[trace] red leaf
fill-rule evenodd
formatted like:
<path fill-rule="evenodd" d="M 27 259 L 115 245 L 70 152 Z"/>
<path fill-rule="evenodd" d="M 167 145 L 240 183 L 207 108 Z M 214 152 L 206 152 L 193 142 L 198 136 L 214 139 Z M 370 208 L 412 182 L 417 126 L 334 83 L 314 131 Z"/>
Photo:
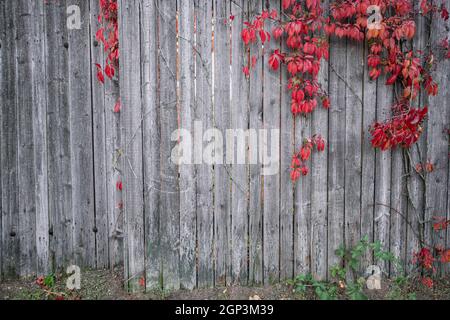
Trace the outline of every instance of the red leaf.
<path fill-rule="evenodd" d="M 105 80 L 103 73 L 100 69 L 97 73 L 97 77 L 98 81 L 102 83 L 103 84 L 104 84 L 104 80 Z"/>
<path fill-rule="evenodd" d="M 104 28 L 100 28 L 96 33 L 96 37 L 95 35 L 97 41 L 102 41 L 100 42 L 105 43 L 104 32 Z"/>
<path fill-rule="evenodd" d="M 105 73 L 108 77 L 108 78 L 112 79 L 113 78 L 115 73 L 115 69 L 109 64 L 105 67 Z"/>
<path fill-rule="evenodd" d="M 118 191 L 122 191 L 123 190 L 123 186 L 122 181 L 118 181 L 116 184 L 116 188 Z"/>
<path fill-rule="evenodd" d="M 120 98 L 116 103 L 114 109 L 114 113 L 119 113 L 121 110 L 121 103 Z"/>

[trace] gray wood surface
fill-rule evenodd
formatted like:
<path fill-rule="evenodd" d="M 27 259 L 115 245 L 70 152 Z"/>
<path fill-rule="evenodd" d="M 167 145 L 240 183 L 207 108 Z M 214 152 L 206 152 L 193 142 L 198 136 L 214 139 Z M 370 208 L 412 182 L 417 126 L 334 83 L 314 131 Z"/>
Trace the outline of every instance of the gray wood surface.
<path fill-rule="evenodd" d="M 366 62 L 364 52 L 364 43 L 347 40 L 346 64 L 347 68 L 346 73 L 348 87 L 346 90 L 345 133 L 345 138 L 344 195 L 344 219 L 345 245 L 348 249 L 354 247 L 360 239 L 361 235 L 361 185 L 362 163 L 362 136 L 363 90 L 363 79 Z M 346 269 L 350 272 L 350 267 Z"/>
<path fill-rule="evenodd" d="M 262 231 L 263 215 L 263 201 L 261 168 L 259 164 L 250 166 L 249 179 L 250 177 L 249 192 L 249 284 L 263 284 L 263 236 Z M 249 77 L 250 86 L 249 91 L 250 100 L 249 101 L 249 127 L 258 130 L 263 128 L 263 90 L 263 67 L 264 61 L 261 57 L 262 53 L 262 46 L 259 44 L 253 44 L 250 48 L 249 56 L 258 58 L 257 62 L 252 72 Z M 249 21 L 262 11 L 262 5 L 261 1 L 253 0 L 249 2 Z"/>
<path fill-rule="evenodd" d="M 390 199 L 391 195 L 391 151 L 382 151 L 378 149 L 376 152 L 375 169 L 375 194 L 374 237 L 375 241 L 380 241 L 382 250 L 389 250 L 389 244 L 391 209 L 390 210 L 391 203 Z M 380 76 L 377 82 L 377 110 L 376 108 L 377 121 L 382 122 L 389 118 L 391 114 L 391 109 L 393 102 L 393 86 L 385 86 L 386 76 Z M 389 272 L 389 264 L 385 261 L 373 261 L 381 267 L 383 272 Z"/>
<path fill-rule="evenodd" d="M 140 73 L 140 66 L 141 60 L 140 53 L 140 33 L 135 31 L 140 27 L 140 1 L 134 0 L 132 1 L 121 1 L 120 31 L 122 35 L 127 34 L 126 38 L 121 36 L 123 47 L 131 49 L 121 51 L 120 68 L 121 72 L 120 85 L 121 99 L 123 106 L 122 112 L 123 140 L 123 177 L 122 181 L 123 185 L 125 228 L 125 278 L 128 282 L 129 290 L 138 291 L 143 289 L 139 281 L 145 272 L 144 214 L 143 205 L 143 175 L 142 152 L 142 111 L 141 88 L 139 84 L 141 80 Z"/>
<path fill-rule="evenodd" d="M 99 83 L 95 75 L 96 67 L 90 64 L 91 71 L 92 103 L 92 129 L 94 177 L 95 221 L 95 226 L 94 230 L 96 249 L 96 266 L 99 268 L 108 268 L 110 264 L 109 257 L 109 208 L 108 189 L 107 185 L 108 181 L 108 165 L 110 164 L 107 152 L 107 128 L 110 122 L 106 122 L 107 113 L 113 112 L 105 109 L 105 87 Z M 94 3 L 90 3 L 89 9 L 90 15 L 90 26 L 89 31 L 91 59 L 104 66 L 105 57 L 102 46 L 95 38 L 96 31 L 99 26 L 98 21 L 98 16 L 100 12 L 99 6 Z M 113 198 L 110 202 L 114 202 Z"/>
<path fill-rule="evenodd" d="M 142 43 L 141 47 L 142 79 L 143 129 L 143 159 L 144 181 L 144 197 L 146 256 L 146 290 L 162 289 L 161 249 L 160 232 L 160 195 L 161 191 L 160 162 L 160 135 L 161 129 L 157 74 L 154 70 L 158 70 L 157 50 L 158 46 L 157 25 L 156 2 L 152 0 L 142 1 L 141 20 L 142 26 L 141 31 Z"/>
<path fill-rule="evenodd" d="M 1 39 L 2 51 L 1 96 L 2 100 L 1 107 L 2 121 L 0 141 L 1 154 L 0 152 L 1 161 L 2 231 L 2 277 L 13 277 L 20 274 L 20 269 L 19 258 L 20 252 L 18 230 L 18 217 L 17 213 L 19 209 L 18 184 L 18 170 L 17 165 L 18 157 L 17 142 L 18 120 L 17 116 L 16 71 L 16 44 L 15 40 L 17 31 L 17 22 L 13 15 L 16 5 L 16 1 L 2 1 Z"/>
<path fill-rule="evenodd" d="M 214 186 L 213 182 L 214 172 L 214 167 L 208 165 L 203 162 L 203 150 L 194 149 L 194 154 L 200 153 L 202 157 L 196 162 L 197 182 L 197 265 L 197 282 L 199 287 L 210 287 L 214 286 L 214 259 L 212 259 L 214 251 Z M 213 127 L 212 98 L 213 94 L 212 81 L 213 77 L 212 70 L 212 57 L 211 53 L 212 49 L 212 3 L 208 0 L 197 0 L 195 4 L 196 32 L 196 52 L 195 56 L 196 64 L 196 75 L 195 120 L 201 122 L 201 128 L 203 133 L 207 130 Z"/>
<path fill-rule="evenodd" d="M 214 125 L 222 134 L 230 127 L 231 116 L 230 95 L 230 29 L 228 23 L 228 19 L 230 15 L 230 1 L 218 0 L 214 2 L 214 44 L 214 99 L 213 103 Z M 231 234 L 230 230 L 231 196 L 230 192 L 232 180 L 230 167 L 226 163 L 224 145 L 224 141 L 217 141 L 215 145 L 219 148 L 215 151 L 219 154 L 222 147 L 223 163 L 214 165 L 214 202 L 215 268 L 215 283 L 218 285 L 224 285 L 228 283 L 230 276 L 230 268 L 231 264 L 230 257 L 230 238 Z"/>
<path fill-rule="evenodd" d="M 346 140 L 346 121 L 347 91 L 351 90 L 348 85 L 349 76 L 347 64 L 347 50 L 346 40 L 333 37 L 330 42 L 329 87 L 329 92 L 331 105 L 329 113 L 328 138 L 328 235 L 328 265 L 331 266 L 339 263 L 340 259 L 335 254 L 336 250 L 341 246 L 345 244 L 344 232 L 345 224 L 345 172 L 346 162 L 345 157 L 346 148 L 345 144 Z M 349 92 L 348 95 L 353 94 Z"/>
<path fill-rule="evenodd" d="M 447 179 L 449 179 L 448 173 L 449 163 L 449 136 L 448 132 L 450 120 L 450 113 L 449 109 L 450 93 L 446 84 L 450 79 L 450 72 L 448 72 L 450 64 L 447 58 L 439 68 L 433 72 L 433 78 L 439 85 L 439 94 L 434 97 L 429 97 L 430 111 L 428 119 L 427 134 L 427 160 L 433 164 L 434 170 L 426 176 L 426 187 L 425 220 L 431 219 L 434 217 L 448 217 L 447 210 L 447 206 L 449 195 Z M 432 20 L 431 26 L 430 39 L 436 42 L 449 37 L 450 33 L 448 29 L 438 16 Z M 438 232 L 430 231 L 430 223 L 426 231 L 431 232 L 431 242 L 433 246 L 445 247 L 447 243 L 447 235 L 445 231 Z M 450 3 L 448 0 L 443 3 L 448 7 Z M 443 273 L 445 268 L 439 269 Z"/>
<path fill-rule="evenodd" d="M 195 166 L 193 163 L 192 152 L 187 164 L 179 165 L 180 188 L 180 284 L 183 289 L 193 289 L 196 285 L 196 223 L 197 203 L 196 198 L 197 190 L 197 183 Z M 180 75 L 179 84 L 180 82 L 179 102 L 180 128 L 189 132 L 193 132 L 195 116 L 195 106 L 194 102 L 195 96 L 195 66 L 194 51 L 195 45 L 194 22 L 194 5 L 193 1 L 187 0 L 179 0 L 179 6 L 180 14 L 179 19 Z M 187 139 L 183 137 L 180 139 Z"/>
<path fill-rule="evenodd" d="M 268 284 L 309 272 L 319 279 L 330 278 L 329 268 L 340 261 L 334 252 L 341 244 L 349 248 L 365 235 L 403 260 L 408 272 L 412 270 L 411 258 L 420 246 L 420 237 L 426 244 L 450 246 L 450 232 L 434 232 L 429 221 L 435 216 L 449 216 L 448 100 L 449 61 L 442 62 L 432 75 L 440 86 L 439 95 L 428 99 L 423 91 L 419 98 L 420 106 L 429 105 L 429 114 L 421 139 L 411 150 L 375 151 L 370 143 L 369 124 L 390 118 L 395 88 L 385 86 L 386 77 L 371 82 L 367 65 L 367 44 L 331 38 L 330 61 L 323 64 L 318 80 L 329 93 L 332 107 L 327 111 L 319 105 L 312 115 L 293 117 L 290 110 L 290 95 L 285 67 L 273 72 L 268 65 L 268 56 L 281 45 L 274 40 L 269 44 L 253 43 L 245 49 L 241 37 L 242 24 L 265 9 L 281 8 L 280 0 L 196 1 L 120 0 L 120 74 L 102 84 L 98 82 L 95 63 L 105 64 L 103 45 L 96 41 L 98 0 L 49 1 L 1 0 L 0 5 L 0 244 L 0 277 L 31 276 L 63 271 L 71 264 L 92 268 L 114 268 L 123 266 L 126 286 L 134 291 L 204 287 L 238 284 L 247 285 Z M 301 148 L 304 139 L 320 133 L 327 142 L 326 152 L 313 154 L 308 164 L 311 173 L 294 184 L 289 178 L 292 154 Z M 235 154 L 227 154 L 227 129 L 267 130 L 267 137 L 259 136 L 258 146 L 245 145 L 246 164 L 235 163 L 240 153 L 238 140 L 231 140 Z M 419 18 L 417 22 L 417 34 L 412 43 L 415 49 L 427 49 L 429 35 L 434 42 L 449 35 L 440 21 Z M 177 164 L 172 157 L 178 142 L 177 129 L 185 129 L 196 143 L 192 152 L 192 164 Z M 80 29 L 67 29 L 68 5 L 79 5 L 82 23 Z M 205 163 L 205 147 L 214 144 L 223 150 L 222 164 Z M 395 275 L 395 266 L 376 261 L 370 252 L 364 255 L 361 271 L 373 263 L 381 265 L 386 272 Z M 278 174 L 266 174 L 261 159 L 279 157 Z M 415 171 L 415 165 L 428 161 L 434 165 L 434 171 L 420 176 Z M 272 129 L 280 129 L 280 149 L 272 155 Z M 258 58 L 248 78 L 241 72 L 253 55 Z M 203 141 L 203 134 L 214 127 L 223 137 Z M 248 163 L 254 149 L 265 156 L 255 163 Z M 120 95 L 121 112 L 113 112 Z M 266 30 L 271 31 L 274 22 L 267 21 Z M 122 182 L 123 190 L 118 190 L 117 182 Z"/>
<path fill-rule="evenodd" d="M 281 94 L 280 117 L 280 210 L 280 280 L 291 279 L 294 274 L 294 227 L 295 223 L 294 206 L 294 183 L 290 178 L 292 157 L 295 151 L 295 120 L 291 111 L 291 93 L 287 90 L 288 80 L 288 73 L 286 68 L 281 68 Z M 283 42 L 281 47 L 285 52 L 287 49 L 287 45 Z M 287 18 L 283 16 L 284 21 Z"/>
<path fill-rule="evenodd" d="M 172 150 L 177 142 L 171 140 L 171 135 L 178 127 L 178 117 L 177 76 L 178 72 L 177 65 L 177 53 L 176 2 L 160 0 L 157 5 L 157 9 L 159 21 L 159 48 L 158 52 L 160 97 L 159 102 L 161 125 L 161 145 L 160 156 L 161 186 L 160 219 L 162 249 L 163 251 L 162 260 L 163 282 L 165 288 L 172 289 L 178 289 L 180 285 L 180 200 L 178 167 L 171 159 Z"/>
<path fill-rule="evenodd" d="M 279 139 L 272 129 L 280 129 L 280 114 L 281 72 L 279 68 L 277 71 L 272 70 L 267 61 L 270 54 L 280 46 L 272 40 L 270 43 L 263 46 L 266 53 L 264 62 L 264 88 L 267 88 L 263 92 L 263 126 L 266 131 L 264 139 L 259 141 L 259 147 L 262 148 L 263 160 L 263 194 L 264 198 L 263 215 L 263 237 L 264 241 L 267 245 L 263 245 L 264 273 L 264 277 L 265 283 L 273 283 L 279 281 L 279 248 L 280 232 L 279 228 L 280 212 L 280 203 L 279 154 L 274 154 L 273 144 L 275 139 Z M 271 0 L 265 2 L 265 9 L 270 11 L 274 9 L 279 10 L 279 1 L 275 0 Z M 272 30 L 274 25 L 272 21 L 267 21 L 267 30 Z M 274 167 L 276 174 L 272 173 Z"/>
<path fill-rule="evenodd" d="M 231 246 L 230 250 L 232 275 L 231 282 L 234 283 L 246 284 L 248 277 L 248 221 L 249 193 L 248 166 L 244 163 L 240 163 L 240 156 L 247 158 L 247 142 L 242 150 L 238 138 L 234 138 L 234 134 L 231 141 L 227 140 L 227 145 L 233 145 L 233 154 L 226 154 L 228 160 L 231 156 L 233 160 L 231 171 L 232 175 L 231 194 Z M 231 8 L 230 15 L 234 16 L 234 20 L 229 22 L 231 25 L 231 97 L 231 129 L 238 133 L 242 130 L 247 130 L 249 118 L 248 106 L 249 90 L 248 82 L 242 70 L 242 66 L 246 57 L 242 54 L 245 49 L 241 37 L 241 29 L 244 21 L 247 21 L 247 1 L 241 0 L 235 2 L 231 2 Z"/>

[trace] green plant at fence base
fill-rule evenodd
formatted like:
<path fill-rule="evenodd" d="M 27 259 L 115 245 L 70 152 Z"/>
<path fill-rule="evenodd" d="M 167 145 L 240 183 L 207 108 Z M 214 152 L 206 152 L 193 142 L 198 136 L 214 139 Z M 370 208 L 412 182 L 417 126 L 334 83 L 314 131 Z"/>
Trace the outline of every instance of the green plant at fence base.
<path fill-rule="evenodd" d="M 295 291 L 303 294 L 307 292 L 308 288 L 312 288 L 318 299 L 323 300 L 336 300 L 339 294 L 345 296 L 349 299 L 354 300 L 364 300 L 368 298 L 364 293 L 364 287 L 366 283 L 366 279 L 362 276 L 356 277 L 360 272 L 362 259 L 368 251 L 372 251 L 375 260 L 383 262 L 390 262 L 399 274 L 403 274 L 403 268 L 399 259 L 394 256 L 391 252 L 383 250 L 380 241 L 370 243 L 365 235 L 354 247 L 348 248 L 341 246 L 336 250 L 336 255 L 341 259 L 341 263 L 335 265 L 330 268 L 331 281 L 318 281 L 310 274 L 296 276 L 295 280 L 288 282 L 293 286 Z M 407 279 L 402 276 L 397 279 Z"/>

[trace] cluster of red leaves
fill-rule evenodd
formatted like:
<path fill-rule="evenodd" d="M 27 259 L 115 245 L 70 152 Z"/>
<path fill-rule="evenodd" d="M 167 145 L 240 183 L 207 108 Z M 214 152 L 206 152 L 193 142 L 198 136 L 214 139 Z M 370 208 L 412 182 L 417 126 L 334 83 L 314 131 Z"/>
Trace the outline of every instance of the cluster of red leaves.
<path fill-rule="evenodd" d="M 382 123 L 377 122 L 371 126 L 370 131 L 372 138 L 371 143 L 374 148 L 379 148 L 384 151 L 399 146 L 405 148 L 409 148 L 418 141 L 422 132 L 423 132 L 422 123 L 428 112 L 428 108 L 424 107 L 423 109 L 413 108 L 407 110 L 408 106 L 404 104 L 398 105 L 393 109 L 400 114 Z"/>
<path fill-rule="evenodd" d="M 309 169 L 306 163 L 310 158 L 313 151 L 314 151 L 314 147 L 319 152 L 323 152 L 325 149 L 325 141 L 320 135 L 316 135 L 311 138 L 304 141 L 303 145 L 300 150 L 300 151 L 295 154 L 292 159 L 291 170 L 291 178 L 294 182 L 298 180 L 301 176 L 305 176 L 309 173 Z"/>
<path fill-rule="evenodd" d="M 331 16 L 328 21 L 328 25 L 325 29 L 327 33 L 341 38 L 346 37 L 356 41 L 367 39 L 369 47 L 368 64 L 370 70 L 369 75 L 373 80 L 377 79 L 383 74 L 387 76 L 386 85 L 400 84 L 403 91 L 397 102 L 393 107 L 394 117 L 384 123 L 375 123 L 372 127 L 372 143 L 375 148 L 387 150 L 398 145 L 408 148 L 418 140 L 422 132 L 421 123 L 427 112 L 427 108 L 419 109 L 412 109 L 410 104 L 417 97 L 422 87 L 430 95 L 437 95 L 438 87 L 431 76 L 430 72 L 434 59 L 432 54 L 426 57 L 420 52 L 406 49 L 404 42 L 413 39 L 416 31 L 416 26 L 414 20 L 414 9 L 411 0 L 358 0 L 354 1 L 338 0 L 331 4 Z M 373 5 L 378 6 L 382 19 L 375 25 L 368 25 L 369 8 Z M 422 14 L 427 14 L 435 9 L 423 0 L 422 5 Z M 443 5 L 438 11 L 445 12 Z M 401 106 L 401 113 L 395 111 Z"/>
<path fill-rule="evenodd" d="M 326 109 L 330 104 L 318 81 L 318 76 L 322 59 L 328 59 L 329 50 L 327 41 L 322 30 L 325 21 L 322 15 L 323 11 L 320 0 L 310 0 L 303 2 L 287 0 L 282 2 L 282 4 L 287 21 L 278 18 L 277 10 L 265 11 L 251 22 L 246 22 L 245 27 L 242 31 L 242 40 L 247 46 L 259 40 L 263 44 L 272 38 L 278 40 L 284 38 L 288 52 L 283 52 L 279 49 L 275 50 L 268 59 L 269 66 L 274 70 L 278 70 L 281 64 L 286 65 L 289 75 L 288 88 L 291 92 L 291 110 L 294 115 L 311 113 L 318 105 L 319 98 Z M 248 77 L 250 69 L 256 64 L 257 56 L 252 56 L 247 66 L 243 67 L 243 71 Z M 268 18 L 277 21 L 276 26 L 271 30 L 271 34 L 265 30 L 265 23 Z"/>
<path fill-rule="evenodd" d="M 441 231 L 447 229 L 450 225 L 450 220 L 447 220 L 446 217 L 433 217 L 433 229 L 436 231 Z"/>
<path fill-rule="evenodd" d="M 118 67 L 119 53 L 119 44 L 118 21 L 118 7 L 117 0 L 99 0 L 100 12 L 98 16 L 98 23 L 103 26 L 96 32 L 96 40 L 103 44 L 106 55 L 105 67 L 102 69 L 101 65 L 97 63 L 96 65 L 97 69 L 97 77 L 100 82 L 104 83 L 104 73 L 108 78 L 112 79 L 116 72 L 116 68 Z"/>
<path fill-rule="evenodd" d="M 119 67 L 119 44 L 118 21 L 118 7 L 117 0 L 99 0 L 99 6 L 100 12 L 98 16 L 98 23 L 103 26 L 96 32 L 96 40 L 103 45 L 106 55 L 105 67 L 104 68 L 98 63 L 95 64 L 97 71 L 97 78 L 99 82 L 104 83 L 105 79 L 105 74 L 109 79 L 113 79 Z M 114 113 L 119 113 L 121 109 L 121 101 L 119 97 L 116 103 L 113 110 Z"/>
<path fill-rule="evenodd" d="M 333 36 L 358 41 L 366 40 L 369 47 L 368 62 L 370 78 L 377 80 L 382 74 L 386 76 L 386 85 L 400 84 L 403 90 L 393 107 L 393 117 L 382 123 L 377 122 L 371 126 L 372 142 L 373 147 L 386 150 L 399 146 L 408 148 L 418 141 L 423 130 L 422 123 L 427 113 L 428 107 L 412 108 L 412 104 L 422 88 L 429 95 L 436 95 L 439 89 L 430 72 L 435 60 L 432 52 L 426 57 L 422 52 L 409 49 L 404 44 L 413 39 L 416 32 L 416 25 L 414 19 L 416 13 L 411 0 L 334 0 L 330 5 L 330 14 L 324 11 L 320 0 L 282 0 L 283 15 L 281 19 L 276 10 L 264 11 L 250 22 L 246 22 L 241 34 L 243 42 L 247 47 L 259 41 L 263 45 L 272 39 L 284 41 L 286 52 L 278 48 L 269 54 L 268 63 L 272 70 L 278 70 L 281 65 L 285 65 L 288 73 L 288 88 L 291 94 L 291 111 L 294 116 L 300 114 L 305 115 L 313 112 L 320 102 L 327 110 L 330 106 L 330 101 L 318 82 L 318 76 L 322 59 L 328 60 L 329 48 L 328 37 Z M 420 7 L 422 15 L 440 13 L 444 20 L 448 19 L 448 13 L 444 5 L 437 6 L 423 0 Z M 252 67 L 256 66 L 257 56 L 249 56 L 248 63 L 243 67 L 243 71 L 248 77 Z M 374 5 L 378 7 L 381 18 L 375 25 L 369 20 Z M 270 34 L 266 29 L 266 20 L 271 20 L 276 23 Z M 307 173 L 307 168 L 300 166 L 295 171 L 294 176 Z"/>
<path fill-rule="evenodd" d="M 445 264 L 446 263 L 450 263 L 450 250 L 438 245 L 431 249 L 426 247 L 422 247 L 421 250 L 413 255 L 413 263 L 417 264 L 420 269 L 421 273 L 421 280 L 422 284 L 430 288 L 434 287 L 434 283 L 432 279 L 435 276 L 437 269 L 436 265 L 439 263 Z M 450 225 L 450 221 L 445 217 L 433 217 L 433 230 L 436 232 L 445 232 Z"/>
<path fill-rule="evenodd" d="M 445 52 L 445 57 L 446 59 L 450 59 L 450 44 L 448 39 L 444 39 L 443 41 L 442 39 L 441 46 Z"/>

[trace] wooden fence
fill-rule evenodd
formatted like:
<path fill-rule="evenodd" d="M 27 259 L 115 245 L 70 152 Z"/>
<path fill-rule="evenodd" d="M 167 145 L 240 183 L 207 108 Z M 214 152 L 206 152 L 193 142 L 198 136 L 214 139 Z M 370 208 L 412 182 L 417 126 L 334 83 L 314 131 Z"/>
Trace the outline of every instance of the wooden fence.
<path fill-rule="evenodd" d="M 103 87 L 96 82 L 94 63 L 104 61 L 102 47 L 95 42 L 95 32 L 98 27 L 96 15 L 98 11 L 97 1 L 73 0 L 0 0 L 0 24 L 1 46 L 0 50 L 1 160 L 1 272 L 4 276 L 40 274 L 67 267 L 71 264 L 102 268 L 120 263 L 123 256 L 120 238 L 116 238 L 116 231 L 121 229 L 120 221 L 116 188 L 116 173 L 114 163 L 119 147 L 118 133 L 120 116 L 112 112 L 119 91 L 117 82 L 107 82 Z M 68 14 L 66 8 L 70 5 L 77 5 L 81 10 L 81 29 L 67 29 Z"/>
<path fill-rule="evenodd" d="M 328 278 L 330 265 L 340 262 L 334 251 L 341 245 L 350 246 L 366 235 L 402 259 L 407 270 L 411 269 L 412 253 L 419 247 L 417 234 L 422 234 L 427 242 L 450 247 L 450 234 L 432 232 L 431 224 L 422 224 L 436 216 L 449 216 L 449 146 L 447 129 L 449 124 L 449 61 L 443 62 L 434 75 L 441 88 L 438 97 L 420 99 L 430 105 L 430 114 L 421 140 L 408 154 L 399 150 L 380 152 L 371 147 L 368 134 L 369 124 L 389 117 L 394 90 L 384 85 L 385 80 L 369 81 L 366 64 L 367 48 L 361 43 L 331 38 L 330 61 L 321 67 L 320 81 L 330 94 L 331 110 L 318 109 L 309 117 L 292 118 L 285 71 L 271 71 L 264 59 L 259 61 L 248 79 L 241 73 L 247 57 L 241 38 L 242 23 L 265 8 L 281 9 L 279 0 L 119 0 L 120 60 L 120 81 L 98 85 L 94 63 L 103 61 L 102 48 L 95 41 L 97 1 L 75 0 L 32 1 L 0 0 L 1 142 L 1 270 L 4 275 L 43 273 L 72 263 L 99 268 L 123 264 L 130 288 L 141 289 L 144 278 L 148 290 L 155 288 L 177 289 L 239 283 L 251 285 L 274 282 L 308 272 L 319 278 Z M 280 129 L 279 175 L 263 175 L 261 165 L 207 164 L 177 165 L 170 159 L 177 141 L 172 134 L 178 127 L 193 132 L 199 120 L 203 131 L 214 128 L 225 134 L 226 129 Z M 294 185 L 290 178 L 291 157 L 305 138 L 319 132 L 328 142 L 326 152 L 313 155 L 308 175 Z M 449 35 L 442 24 L 417 17 L 418 31 L 412 45 L 425 50 L 429 39 L 436 40 Z M 66 25 L 66 6 L 74 4 L 80 6 L 83 24 L 80 30 L 67 30 Z M 431 161 L 436 167 L 423 181 L 419 176 L 406 174 L 420 159 Z M 122 106 L 120 115 L 112 112 L 120 90 Z M 369 254 L 364 257 L 364 266 L 378 262 Z M 260 54 L 264 48 L 253 45 L 250 54 Z M 123 181 L 123 193 L 116 190 L 117 181 Z M 386 272 L 394 273 L 392 266 L 381 264 Z M 272 43 L 263 50 L 270 51 L 277 46 Z"/>

